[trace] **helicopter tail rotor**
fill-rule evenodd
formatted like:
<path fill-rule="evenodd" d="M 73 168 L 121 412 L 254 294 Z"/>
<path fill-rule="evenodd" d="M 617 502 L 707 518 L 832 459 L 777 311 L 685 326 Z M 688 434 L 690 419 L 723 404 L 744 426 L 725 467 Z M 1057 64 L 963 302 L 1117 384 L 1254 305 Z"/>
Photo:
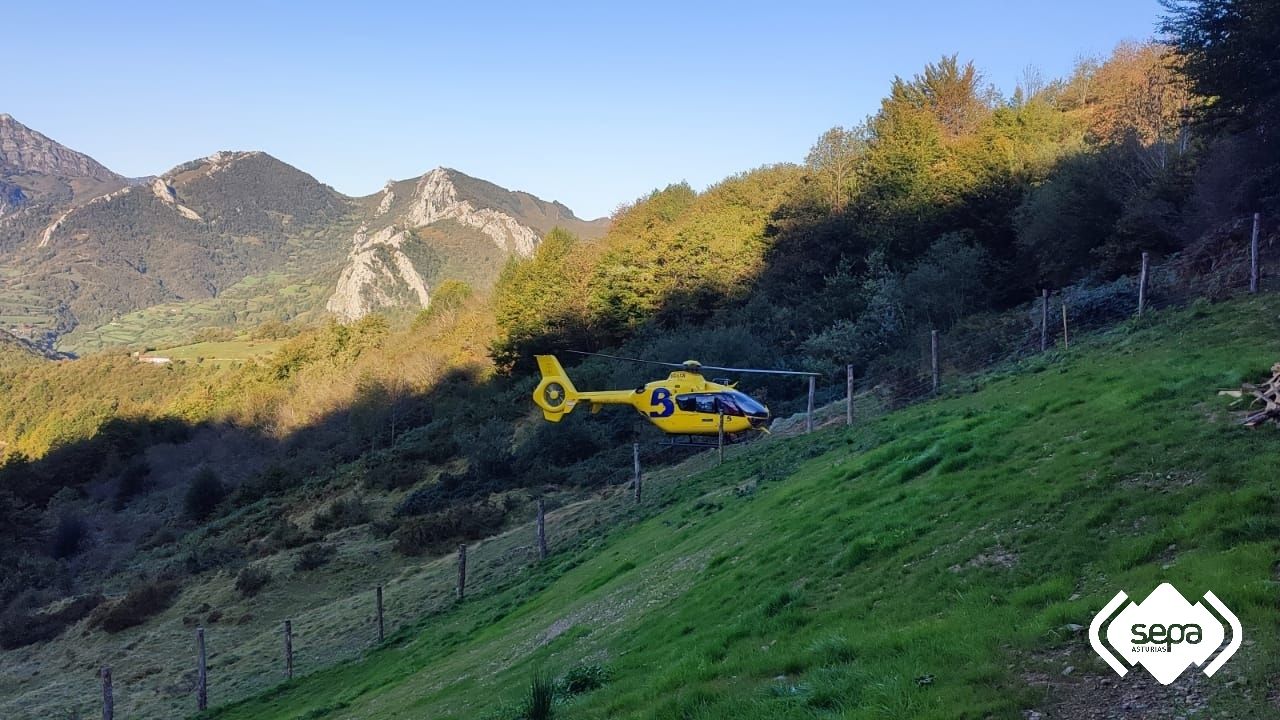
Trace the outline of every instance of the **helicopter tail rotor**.
<path fill-rule="evenodd" d="M 542 409 L 545 419 L 552 422 L 559 422 L 563 416 L 572 411 L 578 402 L 579 394 L 557 359 L 551 355 L 537 355 L 536 358 L 542 378 L 534 392 L 534 402 Z"/>

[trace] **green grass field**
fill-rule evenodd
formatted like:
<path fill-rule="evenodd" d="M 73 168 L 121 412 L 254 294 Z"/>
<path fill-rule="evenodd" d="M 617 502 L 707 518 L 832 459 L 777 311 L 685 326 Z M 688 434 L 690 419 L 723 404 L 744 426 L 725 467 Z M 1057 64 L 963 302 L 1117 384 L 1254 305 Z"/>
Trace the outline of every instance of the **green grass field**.
<path fill-rule="evenodd" d="M 102 326 L 78 328 L 59 340 L 59 349 L 81 354 L 117 347 L 139 348 L 144 347 L 167 348 L 187 343 L 204 328 L 251 328 L 271 320 L 306 321 L 317 318 L 331 288 L 325 282 L 303 281 L 281 273 L 273 273 L 262 277 L 252 276 L 243 279 L 215 298 L 160 304 L 124 315 Z"/>
<path fill-rule="evenodd" d="M 37 332 L 52 331 L 57 327 L 57 314 L 54 305 L 37 293 L 31 290 L 22 280 L 22 272 L 15 268 L 0 266 L 0 329 L 9 328 L 18 329 L 23 335 L 28 328 Z"/>
<path fill-rule="evenodd" d="M 276 351 L 286 341 L 282 340 L 259 340 L 242 339 L 230 341 L 203 342 L 158 350 L 149 354 L 192 362 L 202 361 L 215 364 L 268 356 Z"/>
<path fill-rule="evenodd" d="M 560 675 L 579 662 L 607 667 L 611 678 L 601 688 L 559 700 L 557 718 L 1020 718 L 1033 709 L 1055 718 L 1054 708 L 1124 701 L 1130 688 L 1146 688 L 1146 717 L 1173 717 L 1208 702 L 1211 717 L 1275 718 L 1280 674 L 1276 561 L 1280 547 L 1280 481 L 1275 467 L 1280 429 L 1244 429 L 1216 391 L 1261 377 L 1280 356 L 1280 301 L 1270 296 L 1149 317 L 968 384 L 967 390 L 847 429 L 836 427 L 747 447 L 726 463 L 653 490 L 628 522 L 603 524 L 598 536 L 554 553 L 546 565 L 422 620 L 357 661 L 324 670 L 208 715 L 219 718 L 516 718 L 534 670 Z M 1141 668 L 1122 681 L 1105 666 L 1078 630 L 1120 589 L 1139 600 L 1165 580 L 1193 601 L 1212 589 L 1244 623 L 1245 647 L 1211 680 L 1191 667 L 1175 687 L 1153 686 Z"/>

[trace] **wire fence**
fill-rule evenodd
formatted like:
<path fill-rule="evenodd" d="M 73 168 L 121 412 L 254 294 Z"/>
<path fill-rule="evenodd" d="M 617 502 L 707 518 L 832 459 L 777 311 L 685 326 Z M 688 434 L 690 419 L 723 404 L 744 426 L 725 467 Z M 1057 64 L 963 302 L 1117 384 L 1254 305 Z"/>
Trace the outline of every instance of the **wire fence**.
<path fill-rule="evenodd" d="M 813 424 L 856 423 L 954 389 L 970 378 L 1013 364 L 1047 351 L 1064 351 L 1093 334 L 1141 316 L 1186 306 L 1197 300 L 1215 301 L 1253 292 L 1270 292 L 1280 288 L 1280 234 L 1260 216 L 1244 217 L 1189 249 L 1155 263 L 1147 252 L 1134 257 L 1133 274 L 1105 283 L 1086 282 L 1058 289 L 1045 289 L 1009 311 L 968 316 L 942 332 L 928 326 L 908 330 L 908 353 L 887 354 L 884 363 L 868 368 L 849 367 L 854 376 L 849 383 L 829 383 L 817 393 L 820 407 Z M 805 431 L 807 418 L 801 413 L 774 423 L 775 432 L 786 435 Z"/>
<path fill-rule="evenodd" d="M 195 640 L 197 629 L 189 619 L 170 618 L 134 636 L 123 648 L 107 643 L 83 652 L 96 659 L 97 683 L 83 665 L 86 657 L 47 659 L 49 666 L 65 669 L 58 680 L 0 701 L 0 716 L 17 718 L 184 717 L 197 710 L 203 663 L 211 707 L 257 695 L 287 681 L 358 658 L 379 645 L 399 641 L 396 634 L 480 596 L 500 591 L 524 579 L 539 563 L 537 525 L 532 521 L 465 547 L 465 596 L 459 592 L 459 553 L 389 565 L 390 541 L 343 544 L 337 562 L 378 564 L 401 568 L 395 576 L 367 587 L 319 588 L 301 584 L 291 590 L 293 555 L 272 556 L 257 564 L 285 584 L 285 592 L 316 595 L 307 610 L 260 618 L 229 618 L 203 627 L 207 656 L 202 664 Z M 1065 350 L 1093 333 L 1146 314 L 1185 306 L 1201 298 L 1212 300 L 1280 289 L 1275 234 L 1250 233 L 1247 221 L 1244 232 L 1227 233 L 1220 242 L 1155 263 L 1136 261 L 1134 274 L 1110 283 L 1072 286 L 1037 296 L 1011 311 L 965 320 L 942 333 L 925 327 L 911 333 L 919 361 L 872 370 L 847 383 L 828 383 L 818 392 L 819 405 L 811 419 L 802 414 L 775 421 L 775 436 L 803 434 L 810 419 L 815 426 L 862 422 L 906 405 L 930 399 L 972 377 L 1050 350 Z M 546 542 L 554 554 L 583 549 L 599 539 L 599 530 L 658 511 L 682 478 L 714 467 L 720 458 L 715 449 L 695 454 L 679 464 L 644 471 L 644 495 L 615 485 L 583 501 L 550 510 L 545 521 Z M 528 628 L 526 636 L 509 638 L 512 647 L 532 648 L 547 640 L 548 628 Z M 729 446 L 730 456 L 751 450 L 749 444 Z M 614 477 L 633 476 L 629 452 L 627 468 Z M 284 632 L 286 621 L 291 629 L 289 655 Z M 278 630 L 262 632 L 264 621 Z"/>
<path fill-rule="evenodd" d="M 539 559 L 536 523 L 533 518 L 501 534 L 466 544 L 465 596 L 459 598 L 459 552 L 419 560 L 396 558 L 389 539 L 369 544 L 339 542 L 340 552 L 330 565 L 374 564 L 400 570 L 380 583 L 334 588 L 293 570 L 294 552 L 259 560 L 253 567 L 272 574 L 274 592 L 294 596 L 287 604 L 265 594 L 249 605 L 265 614 L 220 617 L 216 622 L 193 622 L 192 615 L 207 615 L 210 605 L 233 605 L 226 577 L 219 578 L 221 590 L 187 592 L 175 603 L 179 617 L 166 616 L 143 629 L 108 637 L 65 656 L 39 655 L 29 660 L 30 666 L 64 670 L 56 680 L 25 691 L 0 686 L 0 717 L 21 719 L 178 718 L 197 714 L 201 695 L 210 709 L 266 692 L 288 681 L 289 671 L 295 679 L 356 659 L 381 646 L 400 643 L 408 629 L 521 582 L 538 569 Z M 616 486 L 595 493 L 590 498 L 546 510 L 545 537 L 554 563 L 599 541 L 600 530 L 658 511 L 684 475 L 713 467 L 713 459 L 702 453 L 677 467 L 645 468 L 643 504 L 637 504 L 629 488 Z M 531 627 L 506 639 L 511 647 L 532 650 L 554 638 L 555 628 Z M 298 596 L 315 596 L 308 609 L 268 614 L 277 603 L 298 606 Z M 206 674 L 202 691 L 197 633 L 203 632 Z M 382 618 L 377 600 L 379 586 L 382 591 Z M 289 655 L 286 649 L 286 621 L 289 627 Z"/>

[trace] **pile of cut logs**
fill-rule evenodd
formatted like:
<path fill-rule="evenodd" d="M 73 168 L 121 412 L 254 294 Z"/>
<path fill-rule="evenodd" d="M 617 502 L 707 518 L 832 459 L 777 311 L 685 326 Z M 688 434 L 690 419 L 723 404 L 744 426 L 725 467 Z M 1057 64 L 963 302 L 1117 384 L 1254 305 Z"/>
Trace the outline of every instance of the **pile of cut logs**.
<path fill-rule="evenodd" d="M 1242 385 L 1242 393 L 1254 395 L 1254 399 L 1250 406 L 1251 410 L 1244 422 L 1245 426 L 1253 427 L 1271 421 L 1280 424 L 1280 362 L 1272 367 L 1272 377 L 1260 385 L 1246 384 Z M 1257 410 L 1252 409 L 1260 404 L 1264 407 Z"/>

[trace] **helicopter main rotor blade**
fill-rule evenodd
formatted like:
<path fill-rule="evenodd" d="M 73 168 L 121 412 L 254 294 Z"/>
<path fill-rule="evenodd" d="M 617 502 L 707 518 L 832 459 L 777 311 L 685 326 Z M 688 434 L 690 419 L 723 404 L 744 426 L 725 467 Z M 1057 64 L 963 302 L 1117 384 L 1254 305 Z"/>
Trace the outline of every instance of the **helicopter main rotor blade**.
<path fill-rule="evenodd" d="M 786 375 L 799 376 L 820 376 L 821 374 L 816 372 L 781 370 L 740 368 L 716 366 L 705 365 L 701 365 L 699 369 L 703 371 L 710 370 L 737 373 L 764 374 Z"/>
<path fill-rule="evenodd" d="M 684 364 L 648 360 L 600 353 L 572 350 L 568 350 L 564 352 L 581 355 L 599 357 L 610 359 L 677 368 L 683 368 Z"/>
<path fill-rule="evenodd" d="M 800 376 L 820 376 L 820 373 L 804 371 L 741 368 L 705 365 L 697 362 L 696 371 L 701 372 L 707 370 L 737 373 L 766 374 Z M 676 363 L 657 361 L 600 353 L 571 350 L 565 352 L 579 355 L 599 357 L 610 359 L 683 369 L 691 367 L 686 363 Z"/>

